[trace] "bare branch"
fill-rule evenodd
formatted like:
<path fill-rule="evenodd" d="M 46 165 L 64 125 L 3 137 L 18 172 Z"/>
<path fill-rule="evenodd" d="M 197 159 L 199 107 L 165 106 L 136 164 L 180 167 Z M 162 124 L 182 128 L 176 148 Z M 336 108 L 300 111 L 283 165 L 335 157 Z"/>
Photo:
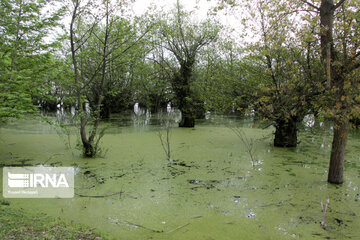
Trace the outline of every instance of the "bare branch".
<path fill-rule="evenodd" d="M 316 6 L 312 3 L 309 2 L 305 0 L 300 0 L 303 2 L 316 9 L 319 11 L 320 11 L 320 8 Z"/>
<path fill-rule="evenodd" d="M 360 61 L 352 65 L 350 70 L 352 71 L 357 69 L 360 68 Z"/>
<path fill-rule="evenodd" d="M 158 134 L 158 136 L 160 140 L 162 147 L 166 155 L 168 160 L 171 160 L 171 153 L 170 136 L 172 128 L 172 119 L 171 118 L 165 119 L 164 125 L 166 136 L 166 137 L 164 140 L 163 137 L 162 129 L 159 129 Z"/>
<path fill-rule="evenodd" d="M 123 192 L 115 192 L 117 193 L 113 193 L 104 195 L 87 195 L 75 193 L 76 196 L 83 197 L 98 198 L 103 198 L 112 196 L 116 195 L 120 195 L 120 197 Z"/>
<path fill-rule="evenodd" d="M 172 78 L 172 76 L 166 69 L 166 67 L 161 63 L 163 62 L 167 65 L 171 72 L 175 73 L 175 70 L 173 69 L 172 68 L 168 62 L 163 60 L 162 62 L 159 61 L 154 58 L 149 58 L 147 57 L 146 59 L 153 61 L 157 64 L 164 70 L 165 70 L 165 72 L 170 79 Z"/>
<path fill-rule="evenodd" d="M 133 223 L 126 221 L 124 223 L 132 226 L 139 227 L 153 232 L 160 233 L 164 231 L 162 230 L 156 230 L 146 227 L 142 225 Z M 118 222 L 117 224 L 119 224 Z"/>
<path fill-rule="evenodd" d="M 334 9 L 336 9 L 342 5 L 346 0 L 340 0 L 334 7 Z"/>
<path fill-rule="evenodd" d="M 181 11 L 179 1 L 177 1 L 177 20 L 181 38 L 181 40 L 184 46 L 182 48 L 188 57 L 189 53 L 188 46 L 186 44 L 185 35 L 184 35 L 182 22 L 181 15 Z M 180 46 L 181 48 L 181 43 Z"/>
<path fill-rule="evenodd" d="M 186 223 L 186 224 L 179 226 L 176 228 L 166 233 L 171 233 L 184 227 L 189 225 L 191 223 Z"/>
<path fill-rule="evenodd" d="M 239 138 L 244 145 L 246 150 L 248 153 L 251 159 L 252 167 L 256 166 L 255 165 L 254 147 L 254 143 L 253 139 L 248 139 L 245 133 L 241 128 L 237 127 L 233 127 L 229 126 L 229 130 L 230 128 Z"/>

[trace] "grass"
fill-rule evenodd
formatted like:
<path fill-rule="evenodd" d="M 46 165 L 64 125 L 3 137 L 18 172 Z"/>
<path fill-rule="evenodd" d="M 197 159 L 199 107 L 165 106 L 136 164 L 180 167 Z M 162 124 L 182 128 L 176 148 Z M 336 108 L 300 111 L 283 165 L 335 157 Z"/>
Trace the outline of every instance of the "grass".
<path fill-rule="evenodd" d="M 0 204 L 0 239 L 6 240 L 13 239 L 45 239 L 78 240 L 82 239 L 83 240 L 103 240 L 103 238 L 92 229 L 84 226 L 72 223 L 67 223 L 58 219 L 55 219 L 45 215 L 39 214 L 34 215 L 25 212 L 21 209 L 15 209 L 11 207 L 3 201 Z"/>

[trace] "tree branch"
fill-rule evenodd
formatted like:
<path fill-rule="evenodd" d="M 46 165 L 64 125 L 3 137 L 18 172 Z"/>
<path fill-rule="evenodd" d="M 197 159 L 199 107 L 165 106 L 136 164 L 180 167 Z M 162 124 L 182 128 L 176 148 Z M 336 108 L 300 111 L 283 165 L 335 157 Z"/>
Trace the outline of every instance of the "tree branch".
<path fill-rule="evenodd" d="M 120 195 L 120 197 L 123 192 L 116 192 L 114 193 L 102 195 L 87 195 L 75 193 L 76 196 L 83 197 L 98 198 L 103 198 L 112 196 L 116 195 Z"/>
<path fill-rule="evenodd" d="M 355 64 L 351 67 L 351 70 L 355 70 L 359 68 L 360 68 L 360 62 L 359 62 Z"/>
<path fill-rule="evenodd" d="M 342 5 L 346 0 L 340 0 L 335 6 L 334 4 L 334 9 L 336 9 Z"/>
<path fill-rule="evenodd" d="M 320 8 L 309 2 L 305 0 L 301 0 L 302 2 L 307 4 L 312 7 L 318 10 L 319 12 L 320 10 Z"/>
<path fill-rule="evenodd" d="M 133 223 L 126 221 L 123 223 L 133 226 L 138 227 L 154 232 L 158 233 L 162 233 L 164 231 L 162 230 L 157 230 L 146 227 L 142 225 Z M 118 222 L 117 224 L 119 224 Z"/>

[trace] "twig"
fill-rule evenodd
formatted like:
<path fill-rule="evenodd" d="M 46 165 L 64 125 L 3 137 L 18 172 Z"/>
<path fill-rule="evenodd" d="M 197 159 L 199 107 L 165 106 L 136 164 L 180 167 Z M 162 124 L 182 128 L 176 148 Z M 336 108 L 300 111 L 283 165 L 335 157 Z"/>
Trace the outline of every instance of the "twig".
<path fill-rule="evenodd" d="M 325 219 L 328 206 L 330 200 L 328 197 L 325 205 L 325 206 L 323 210 L 323 214 L 321 223 L 321 227 L 324 229 L 326 229 Z M 321 201 L 321 205 L 323 205 L 322 203 Z"/>
<path fill-rule="evenodd" d="M 179 226 L 176 228 L 166 233 L 171 233 L 184 227 L 190 224 L 191 223 L 186 223 L 186 224 Z"/>
<path fill-rule="evenodd" d="M 351 215 L 356 216 L 357 216 L 353 209 L 349 206 L 343 201 L 342 202 L 343 206 L 344 205 L 351 211 Z"/>
<path fill-rule="evenodd" d="M 168 142 L 164 143 L 163 136 L 161 130 L 159 130 L 158 135 L 159 138 L 163 149 L 169 161 L 170 159 L 170 155 L 171 157 L 170 150 L 170 144 L 168 140 L 169 139 L 168 136 L 168 131 L 166 132 L 167 134 L 167 141 Z"/>
<path fill-rule="evenodd" d="M 162 233 L 164 231 L 162 230 L 155 230 L 141 225 L 133 223 L 126 221 L 123 222 L 123 223 L 134 226 L 146 229 L 147 230 L 158 233 Z M 118 222 L 117 224 L 119 224 Z"/>
<path fill-rule="evenodd" d="M 47 159 L 44 163 L 45 164 L 50 161 L 50 160 L 56 156 L 61 155 L 65 155 L 62 153 L 58 154 L 54 154 Z"/>
<path fill-rule="evenodd" d="M 255 165 L 254 149 L 253 148 L 254 144 L 253 139 L 248 139 L 245 133 L 242 129 L 235 127 L 229 127 L 239 138 L 241 141 L 245 146 L 246 150 L 248 153 L 251 159 L 252 167 L 256 166 Z"/>
<path fill-rule="evenodd" d="M 76 196 L 83 197 L 99 198 L 109 197 L 112 196 L 120 194 L 118 195 L 120 195 L 124 192 L 115 192 L 117 193 L 113 193 L 105 195 L 87 195 L 79 194 L 75 193 Z"/>
<path fill-rule="evenodd" d="M 307 4 L 313 8 L 318 9 L 316 10 L 320 11 L 320 8 L 316 6 L 312 3 L 305 0 L 300 0 L 303 2 Z"/>
<path fill-rule="evenodd" d="M 158 134 L 162 147 L 166 155 L 168 160 L 172 159 L 171 158 L 171 151 L 170 138 L 172 127 L 172 120 L 170 115 L 170 118 L 163 120 L 164 121 L 163 125 L 164 125 L 163 129 L 159 129 Z M 163 135 L 162 130 L 164 129 L 166 134 L 166 138 Z M 162 138 L 164 137 L 164 139 Z"/>

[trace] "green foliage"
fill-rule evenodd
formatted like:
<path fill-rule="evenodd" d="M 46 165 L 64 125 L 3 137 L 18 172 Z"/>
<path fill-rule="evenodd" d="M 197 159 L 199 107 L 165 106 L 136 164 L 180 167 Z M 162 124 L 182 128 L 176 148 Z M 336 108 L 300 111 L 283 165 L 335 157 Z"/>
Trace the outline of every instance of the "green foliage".
<path fill-rule="evenodd" d="M 58 114 L 53 118 L 43 116 L 42 119 L 50 125 L 56 132 L 64 144 L 66 148 L 71 149 L 72 147 L 71 140 L 71 136 L 74 132 L 74 126 L 78 124 L 77 123 L 78 119 L 74 116 L 70 114 Z"/>
<path fill-rule="evenodd" d="M 195 22 L 190 13 L 185 11 L 178 1 L 176 7 L 170 13 L 164 14 L 159 14 L 160 22 L 158 33 L 161 37 L 157 41 L 157 51 L 154 55 L 154 61 L 160 65 L 162 70 L 166 75 L 171 85 L 171 89 L 174 94 L 173 104 L 178 107 L 182 114 L 182 119 L 179 125 L 187 127 L 193 127 L 196 115 L 202 115 L 203 109 L 203 102 L 196 96 L 198 92 L 194 83 L 196 82 L 196 64 L 201 51 L 217 40 L 220 29 L 220 25 L 213 19 L 207 19 L 207 21 Z"/>
<path fill-rule="evenodd" d="M 137 29 L 137 25 L 144 24 L 141 22 L 136 22 L 130 23 L 129 19 L 113 16 L 111 20 L 111 24 L 108 30 L 108 44 L 106 48 L 108 53 L 112 57 L 107 57 L 106 62 L 106 71 L 103 95 L 105 101 L 103 101 L 103 107 L 109 107 L 112 112 L 117 112 L 123 109 L 116 109 L 117 106 L 127 108 L 127 104 L 131 104 L 141 73 L 141 67 L 144 56 L 148 50 L 144 43 L 146 34 L 149 29 Z M 93 33 L 89 38 L 86 45 L 82 47 L 78 57 L 80 66 L 80 72 L 84 77 L 82 80 L 84 85 L 83 92 L 90 104 L 94 111 L 100 94 L 99 90 L 102 82 L 102 74 L 100 70 L 104 59 L 98 56 L 102 55 L 103 47 L 100 39 L 104 39 L 105 30 L 105 26 L 99 25 L 94 28 Z M 123 102 L 123 106 L 118 104 Z"/>
<path fill-rule="evenodd" d="M 255 103 L 254 108 L 262 117 L 275 123 L 287 119 L 296 119 L 300 122 L 306 113 L 316 113 L 317 109 L 313 106 L 317 101 L 317 96 L 322 93 L 321 84 L 324 79 L 322 76 L 323 73 L 321 64 L 318 58 L 317 50 L 319 49 L 318 43 L 309 39 L 310 33 L 315 30 L 308 26 L 305 20 L 303 26 L 297 24 L 296 19 L 302 16 L 296 11 L 292 12 L 288 11 L 294 7 L 291 2 L 279 1 L 259 1 L 252 5 L 248 5 L 248 9 L 251 15 L 251 19 L 245 19 L 246 24 L 261 38 L 256 42 L 249 43 L 246 49 L 248 58 L 256 71 L 247 71 L 249 76 L 253 79 L 262 79 L 255 88 Z"/>
<path fill-rule="evenodd" d="M 196 73 L 197 77 L 196 86 L 201 97 L 206 104 L 205 106 L 208 111 L 212 111 L 220 113 L 230 113 L 234 110 L 241 112 L 253 106 L 254 98 L 254 94 L 261 79 L 256 76 L 253 73 L 257 72 L 256 66 L 247 57 L 243 57 L 243 50 L 234 46 L 234 43 L 230 42 L 220 42 L 205 51 L 201 56 L 201 62 Z"/>
<path fill-rule="evenodd" d="M 56 22 L 60 17 L 59 13 L 52 15 L 46 15 L 41 12 L 46 5 L 46 1 L 28 1 L 2 0 L 0 10 L 0 31 L 1 35 L 0 52 L 0 121 L 5 121 L 11 118 L 19 118 L 23 117 L 25 113 L 33 113 L 38 109 L 34 105 L 35 100 L 44 93 L 43 83 L 44 83 L 48 73 L 48 62 L 50 58 L 49 51 L 53 44 L 45 43 L 44 40 L 50 28 L 56 26 Z"/>
<path fill-rule="evenodd" d="M 71 13 L 71 20 L 69 28 L 70 48 L 71 57 L 69 56 L 73 73 L 74 97 L 76 98 L 77 114 L 80 120 L 79 125 L 80 134 L 84 155 L 88 157 L 93 157 L 98 153 L 100 140 L 105 132 L 99 130 L 99 126 L 101 117 L 108 117 L 111 112 L 119 111 L 119 107 L 131 105 L 131 100 L 134 94 L 134 84 L 137 74 L 135 70 L 145 57 L 149 49 L 144 43 L 148 34 L 152 27 L 152 23 L 146 22 L 139 18 L 130 19 L 125 13 L 125 8 L 128 4 L 115 1 L 92 2 L 94 1 L 75 1 L 70 5 Z M 86 109 L 83 107 L 87 103 L 91 109 Z M 90 131 L 85 130 L 90 125 Z M 69 48 L 64 50 L 69 52 Z"/>
<path fill-rule="evenodd" d="M 171 90 L 171 86 L 167 72 L 163 65 L 162 66 L 163 62 L 159 64 L 154 61 L 144 59 L 143 63 L 139 63 L 138 67 L 135 74 L 135 83 L 134 85 L 136 89 L 135 94 L 135 100 L 142 106 L 144 106 L 154 112 L 158 111 L 162 108 L 166 108 L 167 104 L 173 100 L 174 98 L 173 94 Z"/>

